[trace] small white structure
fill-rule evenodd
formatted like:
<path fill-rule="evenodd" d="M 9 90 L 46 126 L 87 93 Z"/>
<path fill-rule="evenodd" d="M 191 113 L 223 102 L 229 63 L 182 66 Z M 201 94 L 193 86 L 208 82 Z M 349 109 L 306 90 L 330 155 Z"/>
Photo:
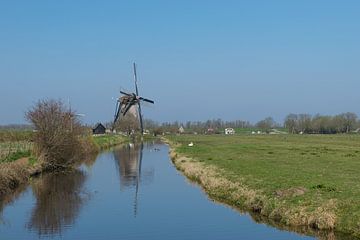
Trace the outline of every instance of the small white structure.
<path fill-rule="evenodd" d="M 179 133 L 181 134 L 185 132 L 185 131 L 183 127 L 184 126 L 180 126 L 180 128 L 178 130 Z"/>
<path fill-rule="evenodd" d="M 235 134 L 235 130 L 232 128 L 225 128 L 225 134 L 227 135 L 231 135 Z"/>

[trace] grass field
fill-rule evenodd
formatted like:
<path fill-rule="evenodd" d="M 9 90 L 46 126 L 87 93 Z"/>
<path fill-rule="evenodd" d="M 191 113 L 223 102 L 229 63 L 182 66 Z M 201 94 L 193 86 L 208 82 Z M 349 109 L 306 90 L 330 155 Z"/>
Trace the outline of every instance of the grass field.
<path fill-rule="evenodd" d="M 5 162 L 11 162 L 23 157 L 31 157 L 31 152 L 33 145 L 32 141 L 33 132 L 28 130 L 0 130 L 0 163 Z"/>
<path fill-rule="evenodd" d="M 334 228 L 338 230 L 360 236 L 360 135 L 242 135 L 236 136 L 214 135 L 206 136 L 194 135 L 168 137 L 173 143 L 177 143 L 176 152 L 180 154 L 191 158 L 205 166 L 215 166 L 222 177 L 256 192 L 259 209 L 252 208 L 271 218 L 288 225 L 308 225 L 315 228 Z M 247 203 L 247 196 L 238 196 L 237 200 L 231 193 L 232 189 L 229 188 L 214 194 L 216 198 L 241 208 L 251 208 Z M 195 143 L 193 147 L 187 145 L 191 142 Z M 212 195 L 212 190 L 207 191 Z"/>
<path fill-rule="evenodd" d="M 16 142 L 0 142 L 0 163 L 3 162 L 11 162 L 23 157 L 27 157 L 31 156 L 31 152 L 33 145 L 31 142 L 25 141 L 20 141 Z"/>
<path fill-rule="evenodd" d="M 30 141 L 33 136 L 33 131 L 29 130 L 0 130 L 0 142 L 6 142 L 25 141 Z"/>
<path fill-rule="evenodd" d="M 128 138 L 121 135 L 111 135 L 105 134 L 107 135 L 103 135 L 93 136 L 93 139 L 95 143 L 99 148 L 99 149 L 103 149 L 111 147 L 119 144 L 124 143 L 128 141 Z"/>

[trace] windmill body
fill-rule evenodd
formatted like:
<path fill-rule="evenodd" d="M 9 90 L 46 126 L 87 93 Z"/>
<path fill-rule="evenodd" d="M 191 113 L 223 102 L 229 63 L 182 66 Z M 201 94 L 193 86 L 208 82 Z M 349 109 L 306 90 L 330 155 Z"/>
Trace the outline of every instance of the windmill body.
<path fill-rule="evenodd" d="M 137 80 L 136 65 L 134 62 L 133 66 L 134 70 L 135 92 L 136 93 L 129 93 L 122 91 L 120 91 L 121 95 L 117 100 L 113 124 L 113 129 L 114 127 L 116 122 L 120 120 L 121 116 L 125 116 L 127 114 L 131 114 L 136 118 L 138 119 L 140 124 L 141 134 L 143 134 L 143 124 L 141 110 L 141 102 L 146 102 L 154 104 L 154 101 L 143 97 L 139 96 L 138 86 L 137 85 Z"/>

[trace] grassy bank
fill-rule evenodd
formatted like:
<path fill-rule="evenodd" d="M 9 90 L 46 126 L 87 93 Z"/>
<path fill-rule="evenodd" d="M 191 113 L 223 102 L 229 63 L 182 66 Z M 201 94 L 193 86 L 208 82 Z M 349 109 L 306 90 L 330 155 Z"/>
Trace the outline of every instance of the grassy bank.
<path fill-rule="evenodd" d="M 20 186 L 27 183 L 31 177 L 47 170 L 47 166 L 38 161 L 33 154 L 33 144 L 30 138 L 31 136 L 26 133 L 16 132 L 10 132 L 4 133 L 3 131 L 0 141 L 0 197 L 3 198 L 9 193 L 14 191 Z M 93 136 L 89 135 L 81 139 L 81 148 L 77 154 L 81 160 L 85 160 L 89 158 L 89 156 L 99 152 L 100 150 L 126 142 L 127 138 L 119 135 L 115 135 Z"/>
<path fill-rule="evenodd" d="M 125 143 L 129 141 L 129 138 L 121 135 L 100 135 L 96 136 L 96 135 L 92 137 L 94 142 L 98 149 L 99 150 L 105 149 L 110 147 Z"/>
<path fill-rule="evenodd" d="M 176 136 L 168 137 L 173 143 L 176 153 L 172 153 L 175 165 L 189 177 L 201 184 L 211 197 L 241 209 L 259 213 L 272 221 L 289 226 L 305 226 L 316 229 L 334 230 L 348 233 L 360 237 L 360 177 L 358 173 L 360 169 L 360 136 L 354 135 L 291 135 L 223 136 L 225 135 L 211 136 L 190 136 Z M 192 148 L 187 145 L 191 142 L 195 143 Z"/>
<path fill-rule="evenodd" d="M 35 164 L 37 160 L 32 153 L 33 145 L 32 140 L 33 132 L 28 130 L 1 130 L 0 133 L 0 197 L 4 198 L 7 193 L 12 192 L 16 189 L 21 185 L 28 181 L 29 178 L 33 173 L 38 171 L 38 166 Z"/>

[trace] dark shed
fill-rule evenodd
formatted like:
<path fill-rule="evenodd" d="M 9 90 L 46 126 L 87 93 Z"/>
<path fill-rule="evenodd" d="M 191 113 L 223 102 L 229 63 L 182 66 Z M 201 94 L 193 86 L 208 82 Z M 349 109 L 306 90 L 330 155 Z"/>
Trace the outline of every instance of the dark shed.
<path fill-rule="evenodd" d="M 106 129 L 101 123 L 97 123 L 95 127 L 92 129 L 94 135 L 95 134 L 105 134 Z"/>

